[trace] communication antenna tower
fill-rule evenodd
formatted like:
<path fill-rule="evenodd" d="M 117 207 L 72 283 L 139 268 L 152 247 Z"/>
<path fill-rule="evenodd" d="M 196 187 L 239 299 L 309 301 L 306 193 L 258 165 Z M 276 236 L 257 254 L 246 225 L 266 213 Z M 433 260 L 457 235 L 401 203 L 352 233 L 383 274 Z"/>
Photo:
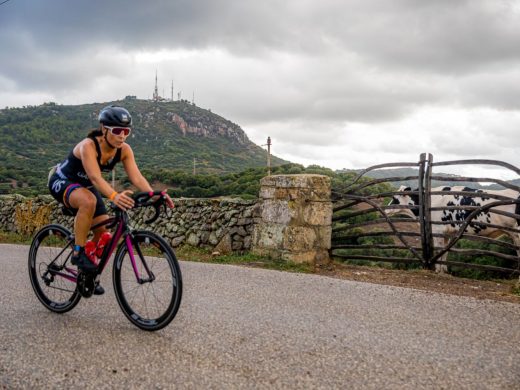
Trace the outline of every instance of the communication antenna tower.
<path fill-rule="evenodd" d="M 155 82 L 155 86 L 153 95 L 153 99 L 154 101 L 158 101 L 159 96 L 158 93 L 157 75 L 157 70 L 156 69 Z"/>
<path fill-rule="evenodd" d="M 173 81 L 172 79 L 171 88 L 171 101 L 175 100 L 174 99 L 174 88 Z"/>

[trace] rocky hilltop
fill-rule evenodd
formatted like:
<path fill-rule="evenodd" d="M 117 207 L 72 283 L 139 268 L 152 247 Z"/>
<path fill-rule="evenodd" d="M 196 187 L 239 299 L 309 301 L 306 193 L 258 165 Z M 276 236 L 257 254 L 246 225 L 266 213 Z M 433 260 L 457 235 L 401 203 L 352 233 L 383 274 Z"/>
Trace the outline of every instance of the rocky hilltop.
<path fill-rule="evenodd" d="M 244 131 L 237 125 L 207 110 L 199 108 L 185 101 L 173 102 L 158 102 L 149 107 L 151 110 L 145 112 L 141 112 L 140 108 L 146 108 L 147 104 L 136 100 L 130 99 L 122 102 L 122 104 L 130 108 L 135 107 L 136 111 L 134 118 L 135 126 L 141 126 L 147 129 L 156 127 L 158 122 L 168 123 L 177 128 L 181 131 L 183 137 L 192 135 L 211 138 L 224 137 L 242 145 L 247 146 L 251 143 Z M 97 113 L 93 113 L 94 120 L 97 117 Z"/>

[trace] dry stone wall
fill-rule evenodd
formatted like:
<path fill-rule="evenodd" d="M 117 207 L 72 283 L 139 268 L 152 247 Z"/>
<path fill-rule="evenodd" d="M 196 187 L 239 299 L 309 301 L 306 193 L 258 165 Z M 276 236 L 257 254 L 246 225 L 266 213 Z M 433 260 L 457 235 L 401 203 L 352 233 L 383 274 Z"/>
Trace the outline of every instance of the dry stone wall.
<path fill-rule="evenodd" d="M 262 178 L 259 200 L 223 199 L 175 199 L 176 208 L 161 214 L 160 218 L 152 224 L 146 226 L 143 221 L 150 218 L 154 209 L 137 209 L 130 212 L 133 228 L 152 230 L 163 236 L 174 247 L 186 244 L 196 247 L 209 248 L 222 254 L 247 251 L 287 261 L 312 264 L 318 267 L 330 265 L 329 251 L 331 242 L 331 228 L 332 210 L 330 181 L 329 177 L 318 175 L 276 175 Z M 49 223 L 60 223 L 72 230 L 73 218 L 62 213 L 60 205 L 50 196 L 45 195 L 29 199 L 19 195 L 0 196 L 0 230 L 31 235 L 42 226 Z"/>
<path fill-rule="evenodd" d="M 162 214 L 158 220 L 148 226 L 142 222 L 153 213 L 153 209 L 139 209 L 131 211 L 132 223 L 133 227 L 152 230 L 166 238 L 174 248 L 184 243 L 197 247 L 214 248 L 222 253 L 246 251 L 250 249 L 254 220 L 254 212 L 257 201 L 253 200 L 229 199 L 175 199 L 175 208 Z M 60 205 L 50 196 L 40 196 L 33 198 L 26 198 L 20 195 L 6 195 L 0 197 L 0 230 L 30 235 L 47 223 L 58 223 L 72 229 L 73 218 L 62 213 Z"/>

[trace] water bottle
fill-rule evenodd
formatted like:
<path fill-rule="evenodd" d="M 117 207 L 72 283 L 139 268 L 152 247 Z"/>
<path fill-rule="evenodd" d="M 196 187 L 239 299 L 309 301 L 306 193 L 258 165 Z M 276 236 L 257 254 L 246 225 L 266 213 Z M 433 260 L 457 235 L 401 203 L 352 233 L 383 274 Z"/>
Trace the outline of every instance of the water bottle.
<path fill-rule="evenodd" d="M 102 256 L 105 246 L 108 245 L 112 237 L 111 233 L 109 232 L 104 232 L 101 236 L 98 242 L 96 250 L 96 255 L 99 259 Z"/>
<path fill-rule="evenodd" d="M 96 253 L 96 244 L 92 241 L 90 240 L 86 242 L 84 249 L 85 253 L 92 263 L 97 264 Z"/>

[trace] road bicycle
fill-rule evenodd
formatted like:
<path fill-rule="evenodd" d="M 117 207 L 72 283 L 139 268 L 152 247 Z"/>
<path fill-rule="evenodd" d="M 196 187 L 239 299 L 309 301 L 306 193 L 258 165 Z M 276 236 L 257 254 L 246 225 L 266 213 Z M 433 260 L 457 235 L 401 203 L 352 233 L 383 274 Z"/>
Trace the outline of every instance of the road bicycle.
<path fill-rule="evenodd" d="M 33 239 L 28 258 L 29 274 L 32 286 L 37 297 L 46 308 L 56 313 L 65 313 L 74 308 L 82 297 L 91 297 L 102 273 L 115 250 L 112 275 L 114 290 L 119 306 L 129 321 L 141 329 L 154 332 L 165 327 L 173 320 L 180 306 L 182 294 L 182 277 L 180 268 L 174 252 L 168 243 L 160 236 L 150 231 L 133 229 L 130 225 L 130 215 L 112 204 L 114 216 L 94 226 L 91 230 L 106 225 L 107 229 L 114 229 L 113 237 L 105 247 L 94 272 L 84 272 L 71 264 L 74 242 L 74 234 L 63 226 L 56 224 L 47 225 L 37 232 Z M 151 223 L 159 217 L 161 208 L 165 208 L 165 193 L 160 191 L 134 193 L 135 208 L 152 206 L 156 213 L 144 223 Z"/>

